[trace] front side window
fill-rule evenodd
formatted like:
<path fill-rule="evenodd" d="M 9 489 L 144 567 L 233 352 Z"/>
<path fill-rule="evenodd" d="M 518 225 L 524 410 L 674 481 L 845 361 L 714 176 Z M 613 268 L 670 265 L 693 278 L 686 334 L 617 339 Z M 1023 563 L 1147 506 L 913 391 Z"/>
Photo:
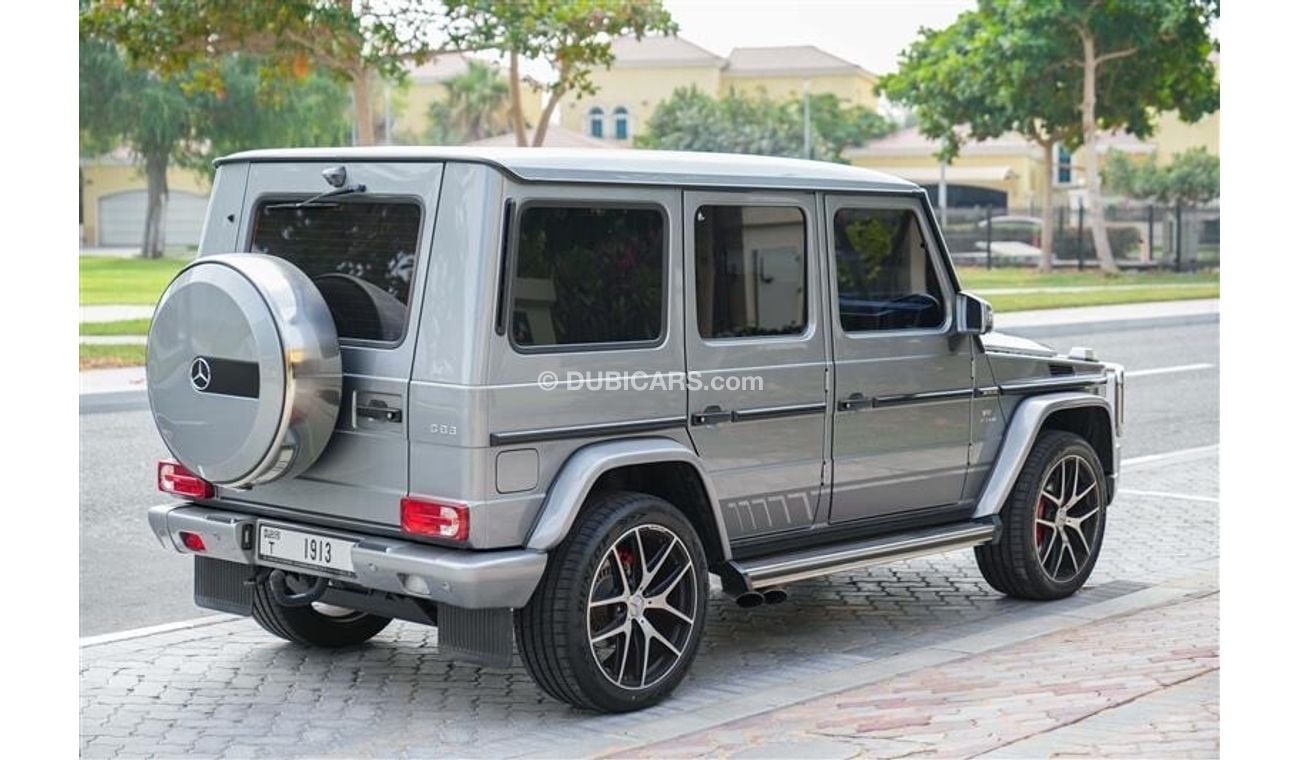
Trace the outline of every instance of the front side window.
<path fill-rule="evenodd" d="M 794 207 L 736 206 L 700 206 L 695 213 L 695 285 L 698 329 L 701 337 L 711 339 L 798 334 L 802 333 L 807 323 L 807 275 L 806 226 L 803 211 Z"/>
<path fill-rule="evenodd" d="M 843 208 L 835 213 L 834 234 L 839 317 L 842 329 L 848 332 L 875 331 L 939 327 L 946 320 L 942 293 L 917 213 L 907 209 Z"/>
<path fill-rule="evenodd" d="M 321 292 L 331 312 L 340 338 L 387 342 L 399 341 L 404 333 L 419 240 L 422 207 L 411 201 L 345 201 L 294 208 L 282 200 L 262 202 L 256 209 L 250 251 L 284 258 L 306 273 Z"/>
<path fill-rule="evenodd" d="M 518 347 L 534 347 L 647 342 L 657 341 L 663 334 L 666 256 L 665 216 L 658 208 L 597 206 L 546 206 L 525 207 L 520 219 L 511 294 L 511 338 Z"/>

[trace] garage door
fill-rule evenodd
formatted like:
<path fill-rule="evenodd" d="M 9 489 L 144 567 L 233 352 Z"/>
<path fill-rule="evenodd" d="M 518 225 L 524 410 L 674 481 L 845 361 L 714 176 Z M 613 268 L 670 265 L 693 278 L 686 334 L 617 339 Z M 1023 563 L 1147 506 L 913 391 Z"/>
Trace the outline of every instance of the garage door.
<path fill-rule="evenodd" d="M 99 217 L 98 246 L 139 246 L 143 240 L 147 194 L 146 190 L 132 190 L 105 196 L 99 200 Z M 167 246 L 198 246 L 207 204 L 207 197 L 193 193 L 173 191 L 169 195 L 166 212 L 165 227 L 165 238 Z"/>

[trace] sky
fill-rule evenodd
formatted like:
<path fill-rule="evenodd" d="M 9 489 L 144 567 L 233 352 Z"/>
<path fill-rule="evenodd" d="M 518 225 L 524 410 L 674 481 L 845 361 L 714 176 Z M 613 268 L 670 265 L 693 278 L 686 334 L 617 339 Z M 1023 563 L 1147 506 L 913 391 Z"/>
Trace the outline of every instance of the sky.
<path fill-rule="evenodd" d="M 898 55 L 917 35 L 921 26 L 939 28 L 949 25 L 959 13 L 975 6 L 975 0 L 772 0 L 665 0 L 665 5 L 680 26 L 679 35 L 723 57 L 736 47 L 795 45 L 814 45 L 877 74 L 896 70 Z"/>

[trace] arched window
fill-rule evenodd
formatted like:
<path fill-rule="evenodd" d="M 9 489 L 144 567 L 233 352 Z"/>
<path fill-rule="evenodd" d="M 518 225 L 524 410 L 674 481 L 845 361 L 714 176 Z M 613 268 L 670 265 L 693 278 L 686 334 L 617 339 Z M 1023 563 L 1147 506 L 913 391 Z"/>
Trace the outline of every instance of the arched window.
<path fill-rule="evenodd" d="M 613 112 L 614 118 L 614 125 L 615 139 L 620 140 L 627 140 L 629 137 L 629 113 L 625 107 L 620 106 L 615 108 Z"/>
<path fill-rule="evenodd" d="M 604 111 L 599 107 L 592 107 L 588 112 L 588 124 L 589 134 L 591 137 L 599 139 L 604 137 Z"/>

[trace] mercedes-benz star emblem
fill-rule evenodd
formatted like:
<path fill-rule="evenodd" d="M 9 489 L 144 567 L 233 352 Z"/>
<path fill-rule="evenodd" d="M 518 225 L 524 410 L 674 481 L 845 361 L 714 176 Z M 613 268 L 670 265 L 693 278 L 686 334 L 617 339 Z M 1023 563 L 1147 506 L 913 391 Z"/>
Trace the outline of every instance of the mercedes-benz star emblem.
<path fill-rule="evenodd" d="M 212 375 L 211 368 L 207 360 L 202 357 L 196 357 L 191 364 L 189 375 L 191 384 L 194 389 L 201 392 L 206 390 L 210 384 Z"/>

